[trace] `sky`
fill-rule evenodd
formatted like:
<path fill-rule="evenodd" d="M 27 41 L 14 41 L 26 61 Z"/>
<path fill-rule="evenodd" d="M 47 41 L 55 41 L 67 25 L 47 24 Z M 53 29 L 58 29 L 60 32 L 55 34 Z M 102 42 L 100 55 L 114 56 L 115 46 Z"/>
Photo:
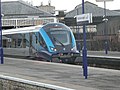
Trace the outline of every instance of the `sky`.
<path fill-rule="evenodd" d="M 70 11 L 74 9 L 77 5 L 82 3 L 82 0 L 50 0 L 51 1 L 51 5 L 56 7 L 54 8 L 57 10 L 63 10 Z M 119 9 L 120 11 L 120 0 L 115 0 L 107 2 L 106 3 L 106 8 L 112 10 L 118 10 Z M 43 5 L 48 5 L 48 2 L 49 0 L 21 0 L 24 1 L 29 2 L 33 4 L 35 6 L 40 6 L 42 1 L 43 3 Z M 100 7 L 104 7 L 104 3 L 102 2 L 96 2 L 96 0 L 85 0 L 83 1 L 88 1 L 92 3 L 96 4 Z M 2 2 L 5 1 L 15 1 L 13 0 L 1 0 Z"/>

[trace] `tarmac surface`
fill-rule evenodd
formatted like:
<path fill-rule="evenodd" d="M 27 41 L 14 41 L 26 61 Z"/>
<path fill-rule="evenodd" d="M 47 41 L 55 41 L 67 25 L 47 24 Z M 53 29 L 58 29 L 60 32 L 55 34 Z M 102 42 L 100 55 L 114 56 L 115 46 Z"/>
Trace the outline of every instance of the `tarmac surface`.
<path fill-rule="evenodd" d="M 40 61 L 36 61 L 23 59 L 9 58 L 4 58 L 4 64 L 1 64 L 0 67 L 0 74 L 2 75 L 9 76 L 17 78 L 20 78 L 33 81 L 50 84 L 60 86 L 77 90 L 120 90 L 120 70 L 105 69 L 101 68 L 88 67 L 88 79 L 84 79 L 83 72 L 83 70 L 81 66 L 75 65 L 71 65 L 59 63 L 44 62 Z"/>

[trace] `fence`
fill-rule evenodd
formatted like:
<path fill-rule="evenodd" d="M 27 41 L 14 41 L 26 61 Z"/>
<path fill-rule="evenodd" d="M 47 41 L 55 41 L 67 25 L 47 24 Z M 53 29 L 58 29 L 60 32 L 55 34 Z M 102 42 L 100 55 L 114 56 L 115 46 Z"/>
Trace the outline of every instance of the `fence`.
<path fill-rule="evenodd" d="M 50 22 L 57 22 L 57 19 L 54 17 L 47 17 L 49 18 L 45 17 L 47 18 L 24 18 L 10 19 L 2 19 L 2 27 L 11 26 L 17 27 L 24 26 L 28 26 L 39 25 Z"/>

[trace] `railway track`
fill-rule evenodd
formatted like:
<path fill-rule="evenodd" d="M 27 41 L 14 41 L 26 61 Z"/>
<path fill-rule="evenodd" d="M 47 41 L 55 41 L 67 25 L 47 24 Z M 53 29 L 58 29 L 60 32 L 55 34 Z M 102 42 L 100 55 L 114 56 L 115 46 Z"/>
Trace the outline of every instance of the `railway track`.
<path fill-rule="evenodd" d="M 93 56 L 89 56 L 87 57 L 88 65 L 88 66 L 97 67 L 105 68 L 112 69 L 120 70 L 120 58 L 118 57 L 104 57 L 98 56 L 100 57 L 96 56 L 98 57 Z M 29 58 L 16 56 L 5 55 L 5 57 L 19 58 L 23 58 L 31 60 L 45 61 L 47 60 L 43 60 L 42 58 L 42 60 L 38 59 L 40 60 L 34 58 L 30 58 L 29 56 Z M 83 56 L 79 57 L 75 60 L 75 63 L 71 63 L 69 64 L 73 64 L 76 65 L 74 64 L 78 65 L 82 65 L 83 64 L 82 57 Z M 68 64 L 70 63 L 65 63 Z"/>
<path fill-rule="evenodd" d="M 87 57 L 88 65 L 88 66 L 97 67 L 105 68 L 114 69 L 120 70 L 120 58 L 116 57 L 110 57 L 112 58 L 108 57 L 99 57 L 101 56 L 97 57 L 91 56 L 93 57 Z M 82 58 L 83 57 L 81 57 L 77 58 L 77 60 L 75 62 L 75 64 L 79 64 L 82 65 L 82 61 L 83 63 Z"/>

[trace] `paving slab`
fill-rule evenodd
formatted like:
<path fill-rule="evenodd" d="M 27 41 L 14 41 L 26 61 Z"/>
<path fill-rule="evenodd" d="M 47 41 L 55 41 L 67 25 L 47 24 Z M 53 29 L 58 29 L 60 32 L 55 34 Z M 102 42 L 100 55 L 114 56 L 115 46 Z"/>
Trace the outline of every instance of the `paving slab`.
<path fill-rule="evenodd" d="M 120 90 L 120 70 L 105 69 L 103 68 L 88 67 L 88 79 L 84 79 L 83 72 L 83 70 L 81 66 L 77 65 L 71 65 L 59 63 L 45 62 L 40 61 L 36 61 L 24 59 L 8 58 L 4 58 L 5 62 L 5 63 L 0 65 L 0 74 L 2 75 L 9 76 L 17 78 L 22 78 L 22 79 L 34 81 L 44 83 L 60 86 L 77 90 Z"/>

